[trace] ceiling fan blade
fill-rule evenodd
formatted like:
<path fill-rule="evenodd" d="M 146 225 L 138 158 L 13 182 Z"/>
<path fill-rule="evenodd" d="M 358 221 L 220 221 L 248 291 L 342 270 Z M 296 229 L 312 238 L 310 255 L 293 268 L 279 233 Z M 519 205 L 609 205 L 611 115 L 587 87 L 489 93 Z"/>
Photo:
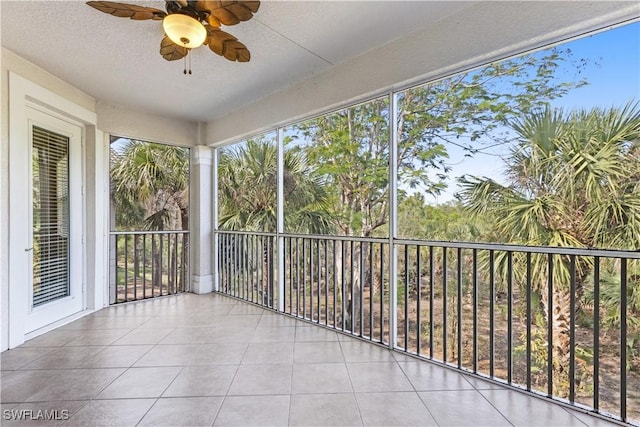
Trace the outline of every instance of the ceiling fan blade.
<path fill-rule="evenodd" d="M 86 4 L 102 12 L 118 17 L 129 18 L 133 20 L 162 20 L 166 14 L 165 12 L 159 9 L 121 3 L 106 1 L 88 1 Z"/>
<path fill-rule="evenodd" d="M 242 43 L 234 36 L 215 27 L 207 26 L 208 36 L 205 42 L 213 52 L 231 61 L 246 62 L 250 62 L 250 53 L 246 46 Z"/>
<path fill-rule="evenodd" d="M 242 21 L 250 20 L 258 10 L 260 5 L 260 1 L 236 1 L 208 0 L 200 0 L 196 2 L 196 10 L 209 12 L 209 16 L 208 21 L 210 25 L 217 26 L 221 24 L 229 26 L 237 24 Z"/>
<path fill-rule="evenodd" d="M 164 59 L 168 61 L 172 61 L 180 59 L 184 57 L 188 54 L 188 49 L 182 46 L 176 44 L 166 35 L 161 42 L 160 53 Z"/>

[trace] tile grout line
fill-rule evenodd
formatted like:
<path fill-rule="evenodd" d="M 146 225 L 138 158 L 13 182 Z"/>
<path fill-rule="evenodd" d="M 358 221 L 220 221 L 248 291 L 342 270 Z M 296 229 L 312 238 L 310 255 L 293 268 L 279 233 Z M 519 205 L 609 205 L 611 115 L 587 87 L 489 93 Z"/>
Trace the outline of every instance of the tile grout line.
<path fill-rule="evenodd" d="M 214 426 L 219 416 L 226 401 L 229 396 L 229 393 L 234 382 L 236 378 L 243 359 L 248 351 L 249 345 L 247 344 L 244 351 L 242 356 L 236 367 L 234 374 L 231 380 L 228 385 L 222 400 L 213 420 L 211 426 Z M 234 302 L 234 307 L 238 304 Z"/>
<path fill-rule="evenodd" d="M 358 414 L 361 426 L 365 426 L 362 413 L 353 382 L 351 377 L 351 373 L 348 366 L 344 352 L 344 349 L 341 342 L 338 338 L 338 343 L 344 362 L 345 367 L 351 388 L 351 393 L 356 404 L 356 407 L 358 411 Z"/>
<path fill-rule="evenodd" d="M 393 359 L 403 374 L 405 378 L 409 383 L 413 389 L 416 395 L 431 417 L 436 424 L 439 425 L 434 415 L 429 407 L 420 394 L 416 387 L 400 364 L 391 350 L 387 350 L 391 353 L 392 360 Z"/>

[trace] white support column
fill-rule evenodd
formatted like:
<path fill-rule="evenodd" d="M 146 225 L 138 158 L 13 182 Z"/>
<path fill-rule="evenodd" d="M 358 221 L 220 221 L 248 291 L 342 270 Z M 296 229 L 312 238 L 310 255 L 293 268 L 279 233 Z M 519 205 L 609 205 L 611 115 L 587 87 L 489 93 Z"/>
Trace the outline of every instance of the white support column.
<path fill-rule="evenodd" d="M 284 237 L 280 234 L 284 232 L 284 153 L 283 140 L 284 142 L 283 127 L 277 129 L 277 151 L 278 161 L 277 172 L 278 176 L 277 181 L 277 248 L 277 267 L 278 271 L 277 275 L 278 293 L 278 311 L 284 312 L 285 308 L 285 303 L 284 299 L 285 291 L 284 252 Z"/>
<path fill-rule="evenodd" d="M 190 236 L 191 256 L 192 292 L 198 294 L 213 292 L 213 258 L 211 250 L 213 246 L 213 231 L 212 198 L 213 194 L 212 181 L 213 150 L 209 146 L 199 145 L 191 148 L 190 201 Z"/>
<path fill-rule="evenodd" d="M 397 126 L 397 98 L 392 91 L 389 95 L 390 121 L 389 126 L 390 130 L 389 175 L 390 190 L 389 195 L 390 200 L 389 219 L 389 275 L 389 302 L 390 306 L 389 310 L 390 314 L 389 337 L 389 349 L 395 349 L 397 338 L 397 272 L 397 249 L 395 245 L 395 240 L 398 234 L 397 213 L 397 181 L 398 177 L 397 156 L 398 139 Z"/>
<path fill-rule="evenodd" d="M 218 242 L 219 236 L 217 232 L 218 229 L 219 219 L 218 174 L 219 154 L 221 150 L 217 149 L 212 149 L 213 153 L 212 178 L 213 215 L 212 220 L 212 257 L 213 279 L 213 290 L 217 292 L 220 290 L 219 265 L 219 246 Z"/>
<path fill-rule="evenodd" d="M 109 232 L 109 226 L 105 220 L 105 211 L 113 207 L 109 195 L 109 148 L 108 137 L 94 126 L 85 126 L 85 156 L 86 166 L 84 171 L 85 175 L 85 229 L 86 236 L 85 240 L 86 290 L 86 308 L 96 310 L 108 306 L 110 302 L 108 298 L 111 286 L 110 280 L 115 278 L 109 278 L 106 257 L 109 253 L 109 262 L 113 261 L 108 248 Z M 111 211 L 109 215 L 111 221 L 115 221 L 115 214 Z M 112 287 L 115 293 L 115 281 Z"/>

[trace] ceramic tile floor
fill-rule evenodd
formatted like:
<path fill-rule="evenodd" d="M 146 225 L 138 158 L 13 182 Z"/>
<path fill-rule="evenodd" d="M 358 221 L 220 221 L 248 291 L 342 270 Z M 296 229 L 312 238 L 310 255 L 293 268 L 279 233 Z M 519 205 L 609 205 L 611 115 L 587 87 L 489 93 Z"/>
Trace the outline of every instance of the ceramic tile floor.
<path fill-rule="evenodd" d="M 444 426 L 557 425 L 567 426 L 610 425 L 606 421 L 584 414 L 370 344 L 217 294 L 202 295 L 185 294 L 110 307 L 45 334 L 1 355 L 1 375 L 2 426 L 53 425 L 184 426 L 339 426 L 403 426 L 436 425 Z M 57 410 L 59 421 L 7 421 L 6 414 L 29 414 L 23 410 Z"/>

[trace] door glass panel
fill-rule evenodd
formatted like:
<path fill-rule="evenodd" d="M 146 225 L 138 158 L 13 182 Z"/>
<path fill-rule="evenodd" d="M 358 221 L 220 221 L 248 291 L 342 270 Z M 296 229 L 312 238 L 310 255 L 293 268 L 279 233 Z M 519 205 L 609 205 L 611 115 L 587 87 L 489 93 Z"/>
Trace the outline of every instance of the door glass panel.
<path fill-rule="evenodd" d="M 33 125 L 32 131 L 33 205 L 33 307 L 70 295 L 69 276 L 69 138 Z"/>

